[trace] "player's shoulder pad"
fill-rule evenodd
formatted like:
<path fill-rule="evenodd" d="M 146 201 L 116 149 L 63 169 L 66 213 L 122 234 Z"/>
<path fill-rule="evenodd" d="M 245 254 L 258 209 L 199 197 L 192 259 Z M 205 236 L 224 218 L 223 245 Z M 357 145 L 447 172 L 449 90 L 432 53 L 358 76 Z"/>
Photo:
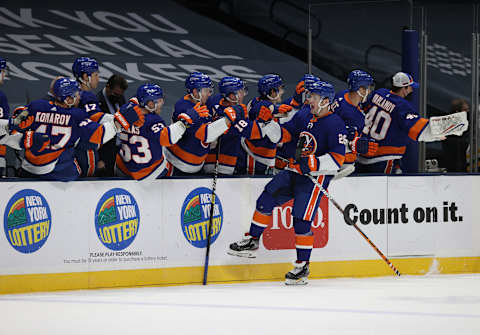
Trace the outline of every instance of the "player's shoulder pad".
<path fill-rule="evenodd" d="M 150 113 L 145 115 L 145 120 L 144 125 L 145 127 L 149 127 L 149 126 L 157 123 L 161 123 L 165 124 L 165 123 L 162 117 L 156 114 Z"/>
<path fill-rule="evenodd" d="M 334 113 L 327 115 L 329 127 L 326 128 L 330 130 L 336 131 L 339 129 L 343 130 L 344 132 L 346 129 L 346 125 L 344 120 L 338 115 Z"/>
<path fill-rule="evenodd" d="M 209 110 L 211 110 L 215 104 L 216 105 L 219 104 L 221 100 L 224 97 L 220 94 L 216 94 L 211 96 L 207 99 L 206 105 Z"/>
<path fill-rule="evenodd" d="M 174 116 L 176 116 L 181 113 L 186 111 L 189 109 L 193 108 L 195 105 L 195 104 L 188 100 L 183 99 L 185 98 L 180 98 L 175 104 L 174 109 Z"/>
<path fill-rule="evenodd" d="M 74 108 L 63 109 L 72 115 L 75 119 L 79 120 L 88 119 L 89 117 L 87 112 L 82 108 L 78 108 L 74 107 Z"/>
<path fill-rule="evenodd" d="M 98 98 L 97 97 L 93 92 L 89 91 L 80 91 L 80 104 L 94 104 L 92 103 L 98 104 L 99 102 Z"/>
<path fill-rule="evenodd" d="M 39 99 L 31 102 L 26 106 L 29 111 L 44 111 L 51 110 L 53 106 L 56 106 L 54 104 L 47 100 L 43 99 Z"/>

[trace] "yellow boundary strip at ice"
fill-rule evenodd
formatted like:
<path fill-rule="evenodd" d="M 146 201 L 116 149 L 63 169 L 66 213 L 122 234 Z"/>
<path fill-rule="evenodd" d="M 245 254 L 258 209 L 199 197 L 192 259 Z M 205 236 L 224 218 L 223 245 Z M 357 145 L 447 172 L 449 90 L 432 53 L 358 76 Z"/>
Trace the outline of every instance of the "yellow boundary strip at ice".
<path fill-rule="evenodd" d="M 44 274 L 7 275 L 0 276 L 0 294 L 21 293 L 43 291 L 66 290 L 104 288 L 141 286 L 160 286 L 194 284 L 200 284 L 203 279 L 203 267 L 179 267 L 175 268 L 143 269 L 72 273 Z M 440 274 L 463 273 L 480 273 L 480 257 L 454 257 L 450 258 L 415 258 L 395 259 L 391 260 L 403 275 L 423 275 L 429 273 Z M 209 270 L 209 283 L 219 283 L 255 281 L 270 281 L 283 280 L 285 273 L 292 268 L 292 264 L 249 264 L 245 265 L 233 265 L 211 266 Z M 360 260 L 352 261 L 313 262 L 310 267 L 311 271 L 310 278 L 353 277 L 368 277 L 393 275 L 392 270 L 381 260 Z"/>

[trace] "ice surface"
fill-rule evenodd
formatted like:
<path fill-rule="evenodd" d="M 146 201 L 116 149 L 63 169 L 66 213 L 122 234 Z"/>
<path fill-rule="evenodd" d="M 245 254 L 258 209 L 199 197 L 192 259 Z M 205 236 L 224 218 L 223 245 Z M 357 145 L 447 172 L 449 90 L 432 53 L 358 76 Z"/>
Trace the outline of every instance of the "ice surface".
<path fill-rule="evenodd" d="M 199 286 L 153 287 L 122 289 L 90 290 L 0 296 L 0 334 L 80 334 L 84 335 L 109 334 L 271 334 L 403 334 L 459 335 L 468 334 L 480 334 L 480 274 L 466 275 L 440 275 L 347 279 L 311 280 L 308 286 L 287 287 L 281 282 L 272 282 Z"/>

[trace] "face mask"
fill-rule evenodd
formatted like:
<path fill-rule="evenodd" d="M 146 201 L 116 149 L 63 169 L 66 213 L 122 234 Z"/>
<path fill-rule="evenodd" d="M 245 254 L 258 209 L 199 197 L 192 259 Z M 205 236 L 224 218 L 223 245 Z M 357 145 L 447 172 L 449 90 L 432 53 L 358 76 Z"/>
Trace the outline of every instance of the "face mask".
<path fill-rule="evenodd" d="M 113 104 L 120 104 L 121 102 L 121 97 L 114 95 L 109 95 L 108 97 L 109 101 Z"/>

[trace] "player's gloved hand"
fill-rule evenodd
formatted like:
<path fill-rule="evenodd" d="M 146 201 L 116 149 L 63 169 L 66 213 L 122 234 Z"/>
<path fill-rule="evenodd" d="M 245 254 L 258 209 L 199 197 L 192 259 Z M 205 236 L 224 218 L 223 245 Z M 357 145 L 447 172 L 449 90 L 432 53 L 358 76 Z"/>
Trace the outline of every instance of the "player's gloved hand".
<path fill-rule="evenodd" d="M 358 136 L 357 128 L 353 126 L 350 126 L 346 125 L 347 136 L 347 140 L 351 142 L 352 141 Z"/>
<path fill-rule="evenodd" d="M 296 86 L 295 93 L 293 96 L 293 100 L 291 101 L 291 105 L 297 107 L 301 105 L 304 101 L 303 100 L 303 93 L 305 90 L 305 83 L 304 81 L 300 81 Z"/>
<path fill-rule="evenodd" d="M 196 111 L 192 108 L 193 109 L 190 109 L 185 112 L 179 114 L 177 118 L 177 120 L 182 122 L 185 127 L 188 128 L 194 124 L 199 122 L 200 117 Z"/>
<path fill-rule="evenodd" d="M 320 166 L 320 163 L 318 158 L 314 155 L 307 155 L 309 156 L 299 158 L 299 160 L 290 167 L 293 167 L 299 173 L 303 175 L 309 174 L 314 171 L 318 171 Z"/>
<path fill-rule="evenodd" d="M 295 92 L 296 94 L 300 94 L 304 92 L 305 90 L 305 83 L 303 80 L 299 82 L 298 83 L 296 86 Z"/>
<path fill-rule="evenodd" d="M 378 148 L 378 144 L 375 140 L 367 138 L 368 137 L 355 137 L 353 141 L 350 142 L 350 145 L 352 152 L 361 154 L 374 155 Z"/>
<path fill-rule="evenodd" d="M 208 109 L 206 105 L 202 105 L 198 102 L 194 107 L 178 115 L 177 119 L 182 122 L 185 126 L 187 128 L 191 127 L 191 126 L 201 122 L 201 118 L 203 117 L 204 118 L 209 117 L 209 113 Z"/>
<path fill-rule="evenodd" d="M 33 124 L 34 120 L 34 116 L 32 115 L 29 116 L 29 112 L 24 107 L 20 107 L 16 109 L 15 109 L 12 116 L 9 120 L 9 129 L 10 131 L 15 130 L 20 132 L 24 132 Z"/>
<path fill-rule="evenodd" d="M 282 105 L 278 106 L 278 112 L 282 114 L 286 114 L 292 110 L 294 108 L 290 105 L 286 104 L 280 104 Z"/>
<path fill-rule="evenodd" d="M 126 130 L 130 129 L 131 125 L 134 125 L 139 128 L 144 124 L 145 119 L 143 114 L 141 110 L 137 105 L 133 106 L 130 104 L 123 106 L 114 114 L 114 119 Z"/>
<path fill-rule="evenodd" d="M 267 107 L 262 105 L 260 108 L 259 114 L 258 116 L 258 120 L 265 122 L 268 122 L 272 120 L 273 118 L 272 110 L 271 109 Z"/>
<path fill-rule="evenodd" d="M 246 112 L 246 106 L 244 105 L 236 105 L 234 106 L 228 107 L 224 110 L 225 116 L 232 124 L 234 124 L 240 120 L 245 118 Z"/>
<path fill-rule="evenodd" d="M 199 117 L 208 117 L 210 116 L 209 111 L 206 105 L 202 105 L 199 103 L 197 103 L 193 108 L 197 113 Z"/>
<path fill-rule="evenodd" d="M 49 137 L 45 134 L 38 133 L 31 130 L 29 130 L 24 133 L 23 137 L 23 141 L 20 142 L 22 148 L 29 149 L 34 152 L 41 152 L 45 149 L 50 145 L 50 141 Z"/>

